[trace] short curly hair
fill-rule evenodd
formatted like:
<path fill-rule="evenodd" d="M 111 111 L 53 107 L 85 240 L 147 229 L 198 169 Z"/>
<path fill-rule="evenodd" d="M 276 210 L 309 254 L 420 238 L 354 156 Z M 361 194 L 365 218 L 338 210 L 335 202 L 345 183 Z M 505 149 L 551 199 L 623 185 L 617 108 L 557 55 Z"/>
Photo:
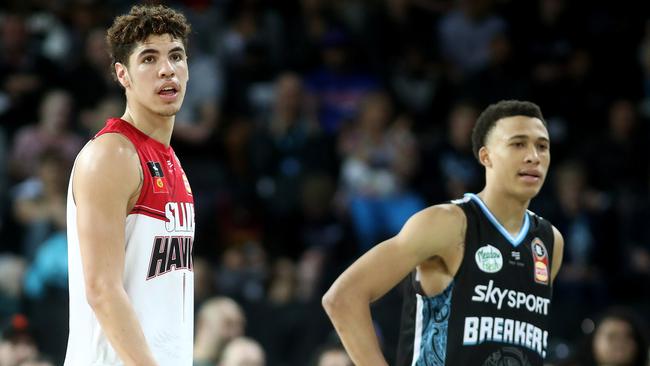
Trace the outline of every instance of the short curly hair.
<path fill-rule="evenodd" d="M 547 127 L 546 121 L 544 119 L 540 107 L 536 104 L 528 101 L 508 100 L 502 100 L 497 103 L 489 105 L 479 116 L 472 132 L 472 147 L 475 157 L 479 159 L 479 149 L 484 146 L 488 135 L 498 120 L 505 118 L 516 116 L 524 116 L 538 119 Z"/>
<path fill-rule="evenodd" d="M 112 61 L 112 66 L 119 62 L 128 66 L 128 58 L 135 48 L 138 42 L 143 42 L 152 34 L 158 35 L 169 34 L 172 38 L 177 39 L 182 41 L 183 45 L 187 48 L 188 36 L 192 28 L 183 14 L 163 5 L 136 5 L 131 8 L 129 13 L 116 17 L 112 25 L 107 32 L 106 39 Z M 116 77 L 114 67 L 112 67 L 113 76 Z"/>

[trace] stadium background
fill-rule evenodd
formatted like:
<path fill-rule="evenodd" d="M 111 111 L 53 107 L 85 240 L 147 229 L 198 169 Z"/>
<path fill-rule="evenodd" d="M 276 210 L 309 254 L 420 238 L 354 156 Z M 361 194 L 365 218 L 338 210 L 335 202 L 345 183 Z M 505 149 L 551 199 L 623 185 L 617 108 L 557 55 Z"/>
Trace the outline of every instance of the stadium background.
<path fill-rule="evenodd" d="M 345 267 L 374 243 L 391 234 L 413 210 L 481 189 L 484 174 L 472 156 L 469 136 L 477 113 L 490 103 L 503 99 L 523 99 L 538 102 L 548 122 L 552 143 L 552 165 L 544 188 L 530 209 L 552 221 L 563 233 L 566 241 L 564 266 L 556 281 L 552 319 L 551 362 L 565 358 L 594 326 L 593 318 L 612 305 L 626 305 L 647 319 L 650 313 L 650 181 L 648 152 L 650 107 L 650 8 L 647 3 L 552 0 L 292 0 L 188 0 L 163 2 L 184 12 L 194 27 L 189 45 L 190 81 L 182 111 L 177 115 L 173 145 L 192 183 L 196 204 L 195 276 L 197 308 L 216 296 L 227 296 L 238 303 L 246 320 L 241 331 L 264 346 L 268 365 L 307 365 L 319 347 L 335 338 L 320 304 L 320 296 Z M 65 196 L 72 158 L 108 116 L 120 116 L 124 109 L 122 92 L 111 78 L 103 36 L 112 18 L 132 6 L 131 1 L 58 0 L 7 1 L 0 4 L 0 313 L 4 337 L 21 330 L 34 339 L 39 350 L 59 364 L 64 354 L 67 331 Z M 397 288 L 373 306 L 378 333 L 388 359 L 394 358 L 401 300 Z M 221 326 L 239 333 L 237 326 L 225 321 Z"/>

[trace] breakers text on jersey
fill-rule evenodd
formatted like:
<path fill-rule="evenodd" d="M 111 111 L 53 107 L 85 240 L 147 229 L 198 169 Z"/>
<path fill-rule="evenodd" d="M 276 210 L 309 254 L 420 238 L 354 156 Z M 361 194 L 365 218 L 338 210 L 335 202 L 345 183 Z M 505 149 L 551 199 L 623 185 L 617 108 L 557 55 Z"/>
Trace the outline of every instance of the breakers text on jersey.
<path fill-rule="evenodd" d="M 516 345 L 525 347 L 534 351 L 544 358 L 546 355 L 546 351 L 548 339 L 548 332 L 532 324 L 522 321 L 498 317 L 466 317 L 464 322 L 463 341 L 464 346 L 481 344 L 485 342 L 496 342 Z"/>
<path fill-rule="evenodd" d="M 172 235 L 168 236 L 156 236 L 153 242 L 149 268 L 146 279 L 148 280 L 171 271 L 182 269 L 193 270 L 193 237 L 181 235 L 185 232 L 194 232 L 194 207 L 192 203 L 182 202 L 168 202 L 165 206 L 165 215 L 168 220 L 165 224 L 165 228 Z"/>

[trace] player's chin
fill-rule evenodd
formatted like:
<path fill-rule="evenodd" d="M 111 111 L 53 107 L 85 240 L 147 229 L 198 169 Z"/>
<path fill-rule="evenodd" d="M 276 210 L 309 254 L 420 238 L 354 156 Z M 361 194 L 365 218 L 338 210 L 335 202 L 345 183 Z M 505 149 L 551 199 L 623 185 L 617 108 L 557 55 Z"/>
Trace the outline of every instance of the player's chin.
<path fill-rule="evenodd" d="M 164 107 L 163 107 L 158 110 L 158 113 L 160 116 L 167 117 L 175 116 L 181 108 L 178 106 L 173 105 L 169 105 Z"/>
<path fill-rule="evenodd" d="M 541 184 L 539 185 L 527 185 L 519 187 L 518 192 L 517 192 L 520 197 L 525 200 L 529 200 L 537 196 L 541 189 Z"/>

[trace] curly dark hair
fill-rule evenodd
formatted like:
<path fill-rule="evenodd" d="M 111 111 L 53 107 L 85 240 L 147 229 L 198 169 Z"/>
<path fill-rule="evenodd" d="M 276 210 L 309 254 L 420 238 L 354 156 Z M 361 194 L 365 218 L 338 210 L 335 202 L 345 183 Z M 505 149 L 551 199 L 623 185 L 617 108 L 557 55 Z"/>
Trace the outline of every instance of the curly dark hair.
<path fill-rule="evenodd" d="M 131 8 L 129 13 L 116 17 L 112 25 L 107 32 L 106 39 L 109 49 L 109 53 L 112 59 L 112 66 L 119 62 L 128 66 L 128 59 L 138 42 L 143 42 L 152 34 L 158 35 L 169 34 L 172 38 L 177 39 L 182 41 L 183 45 L 187 48 L 187 42 L 191 27 L 186 18 L 183 14 L 163 5 L 136 5 Z M 115 77 L 114 66 L 112 72 Z"/>
<path fill-rule="evenodd" d="M 478 153 L 481 147 L 485 145 L 486 139 L 489 133 L 495 125 L 498 120 L 509 117 L 518 116 L 523 116 L 540 119 L 546 128 L 547 126 L 539 106 L 534 103 L 526 101 L 510 100 L 504 100 L 497 103 L 489 105 L 479 116 L 472 132 L 472 147 L 475 157 L 479 159 Z"/>

